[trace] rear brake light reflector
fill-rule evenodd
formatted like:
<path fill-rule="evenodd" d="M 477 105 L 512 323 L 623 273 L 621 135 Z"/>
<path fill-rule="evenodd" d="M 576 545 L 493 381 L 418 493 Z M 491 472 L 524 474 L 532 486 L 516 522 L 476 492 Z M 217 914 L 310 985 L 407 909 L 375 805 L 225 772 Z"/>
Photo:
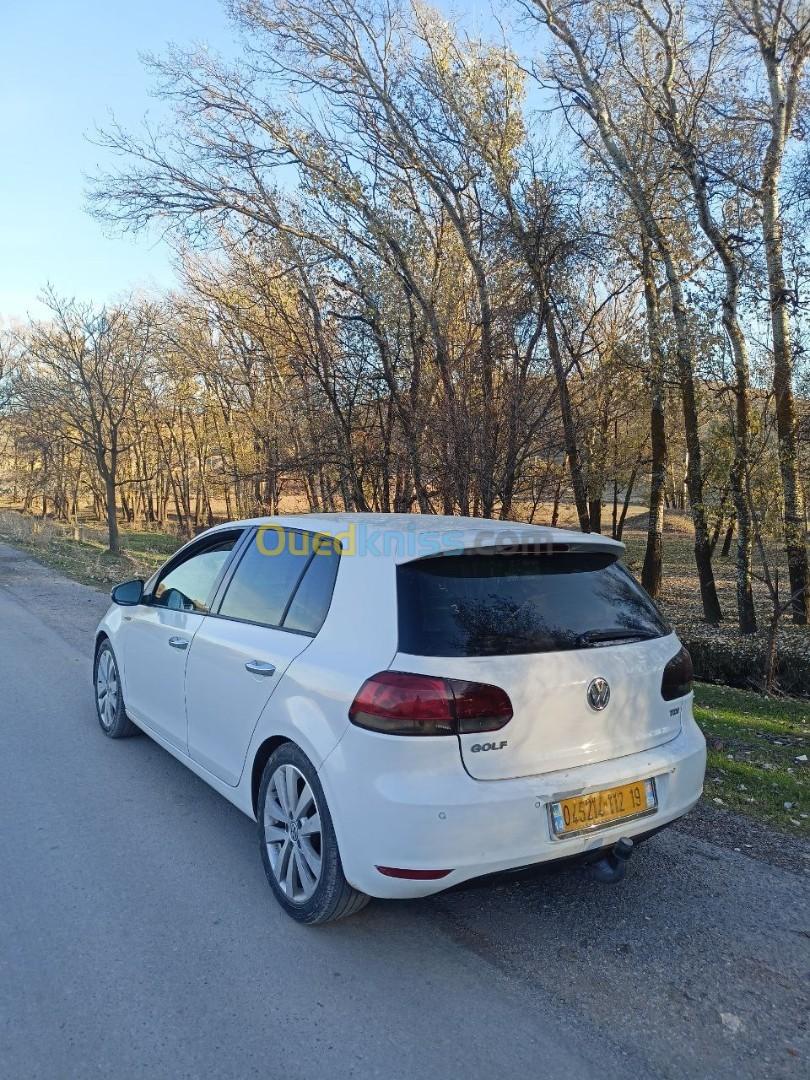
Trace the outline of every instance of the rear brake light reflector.
<path fill-rule="evenodd" d="M 357 726 L 381 733 L 396 735 L 424 735 L 431 736 L 479 733 L 501 729 L 513 716 L 512 706 L 508 695 L 499 687 L 470 681 L 394 671 L 383 671 L 366 680 L 349 709 L 349 719 Z"/>
<path fill-rule="evenodd" d="M 408 869 L 383 866 L 377 866 L 376 868 L 382 875 L 394 878 L 416 880 L 439 880 L 449 875 L 452 871 L 451 869 L 439 870 L 415 869 Z"/>

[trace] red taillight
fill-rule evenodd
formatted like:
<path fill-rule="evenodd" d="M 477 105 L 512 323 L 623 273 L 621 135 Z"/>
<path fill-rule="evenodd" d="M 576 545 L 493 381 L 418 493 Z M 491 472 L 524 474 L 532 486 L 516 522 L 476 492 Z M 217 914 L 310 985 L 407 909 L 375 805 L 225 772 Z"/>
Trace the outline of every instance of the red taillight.
<path fill-rule="evenodd" d="M 691 657 L 686 647 L 681 647 L 680 651 L 666 664 L 662 678 L 661 694 L 664 700 L 673 700 L 687 695 L 692 691 L 694 672 Z"/>
<path fill-rule="evenodd" d="M 355 698 L 349 711 L 349 719 L 358 726 L 384 733 L 402 735 L 455 735 L 455 723 L 452 707 L 452 695 L 448 695 L 445 681 L 441 678 L 388 671 L 378 674 L 366 680 Z"/>
<path fill-rule="evenodd" d="M 452 689 L 454 701 L 458 734 L 475 733 L 497 730 L 502 727 L 512 718 L 513 712 L 510 700 L 505 691 L 494 685 L 456 680 L 446 680 Z"/>
<path fill-rule="evenodd" d="M 504 690 L 491 685 L 432 676 L 385 670 L 366 680 L 350 707 L 349 718 L 355 725 L 378 732 L 396 735 L 449 735 L 499 730 L 510 720 L 513 714 L 510 700 Z"/>

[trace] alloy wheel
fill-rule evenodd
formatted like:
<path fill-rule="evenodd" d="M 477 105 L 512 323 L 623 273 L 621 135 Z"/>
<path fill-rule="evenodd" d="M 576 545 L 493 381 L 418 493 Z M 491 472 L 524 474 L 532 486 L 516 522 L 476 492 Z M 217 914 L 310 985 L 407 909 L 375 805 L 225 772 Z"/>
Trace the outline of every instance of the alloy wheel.
<path fill-rule="evenodd" d="M 322 838 L 319 808 L 313 791 L 303 774 L 292 764 L 282 764 L 274 771 L 267 788 L 264 807 L 264 837 L 271 869 L 278 884 L 287 899 L 295 903 L 304 903 L 312 897 L 320 881 L 322 869 Z"/>
<path fill-rule="evenodd" d="M 118 675 L 114 659 L 109 649 L 105 648 L 100 654 L 96 674 L 96 693 L 99 716 L 104 727 L 108 728 L 112 726 L 117 713 L 120 693 Z"/>
<path fill-rule="evenodd" d="M 109 649 L 104 649 L 98 660 L 98 666 L 96 672 L 96 700 L 98 704 L 98 714 L 105 728 L 110 728 L 118 710 L 118 702 L 120 690 L 118 683 L 118 672 L 116 668 L 116 664 Z"/>

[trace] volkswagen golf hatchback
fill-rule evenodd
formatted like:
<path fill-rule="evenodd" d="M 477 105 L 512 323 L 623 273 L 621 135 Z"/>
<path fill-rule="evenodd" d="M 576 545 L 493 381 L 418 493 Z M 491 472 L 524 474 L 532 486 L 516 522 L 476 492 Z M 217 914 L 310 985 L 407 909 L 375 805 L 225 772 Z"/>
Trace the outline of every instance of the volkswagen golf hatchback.
<path fill-rule="evenodd" d="M 576 856 L 602 862 L 689 811 L 701 794 L 705 765 L 705 742 L 692 716 L 692 664 L 669 625 L 620 561 L 623 546 L 604 537 L 488 520 L 404 515 L 340 514 L 265 518 L 218 526 L 186 544 L 149 580 L 119 584 L 95 638 L 94 684 L 99 724 L 114 739 L 142 730 L 258 823 L 261 856 L 270 886 L 285 912 L 305 923 L 325 922 L 358 911 L 370 897 L 418 898 L 471 879 Z"/>

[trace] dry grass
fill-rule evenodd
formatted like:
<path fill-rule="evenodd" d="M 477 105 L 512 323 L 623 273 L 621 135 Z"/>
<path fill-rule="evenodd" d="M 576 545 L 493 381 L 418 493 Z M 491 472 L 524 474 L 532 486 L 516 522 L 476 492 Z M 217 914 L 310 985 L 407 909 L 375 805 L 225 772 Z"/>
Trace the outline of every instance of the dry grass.
<path fill-rule="evenodd" d="M 85 584 L 106 588 L 130 577 L 149 577 L 181 542 L 178 538 L 169 534 L 121 529 L 122 555 L 113 557 L 106 551 L 107 533 L 105 529 L 82 525 L 80 541 L 75 539 L 72 527 L 49 521 L 33 518 L 11 510 L 0 510 L 0 538 L 26 550 L 48 565 Z"/>

